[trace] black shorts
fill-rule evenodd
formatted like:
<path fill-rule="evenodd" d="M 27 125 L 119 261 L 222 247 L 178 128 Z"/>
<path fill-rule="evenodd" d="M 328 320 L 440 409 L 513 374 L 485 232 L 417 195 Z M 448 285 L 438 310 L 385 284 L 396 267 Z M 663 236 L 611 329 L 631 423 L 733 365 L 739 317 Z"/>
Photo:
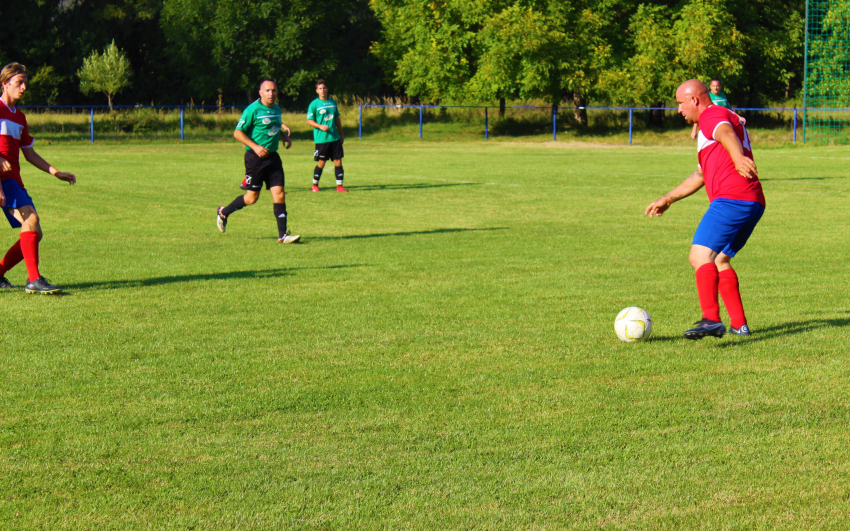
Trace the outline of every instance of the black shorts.
<path fill-rule="evenodd" d="M 261 158 L 252 151 L 245 151 L 245 158 L 246 184 L 248 190 L 255 191 L 260 191 L 264 182 L 267 190 L 275 186 L 279 186 L 283 187 L 285 183 L 284 172 L 279 154 L 276 152 L 271 152 L 265 157 Z"/>
<path fill-rule="evenodd" d="M 317 161 L 321 160 L 325 161 L 330 160 L 341 160 L 344 156 L 343 145 L 341 140 L 327 143 L 315 144 L 314 160 Z"/>

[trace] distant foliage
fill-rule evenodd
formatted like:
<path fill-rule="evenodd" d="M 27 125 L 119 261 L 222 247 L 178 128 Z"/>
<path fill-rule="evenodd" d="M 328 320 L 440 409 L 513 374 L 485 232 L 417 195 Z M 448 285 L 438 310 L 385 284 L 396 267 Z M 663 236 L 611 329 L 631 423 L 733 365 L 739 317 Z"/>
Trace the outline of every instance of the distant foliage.
<path fill-rule="evenodd" d="M 86 59 L 77 74 L 80 79 L 80 91 L 85 94 L 93 92 L 100 92 L 106 95 L 108 99 L 108 103 L 111 109 L 113 96 L 130 85 L 131 70 L 130 63 L 125 54 L 117 47 L 114 41 L 100 54 L 94 52 Z"/>

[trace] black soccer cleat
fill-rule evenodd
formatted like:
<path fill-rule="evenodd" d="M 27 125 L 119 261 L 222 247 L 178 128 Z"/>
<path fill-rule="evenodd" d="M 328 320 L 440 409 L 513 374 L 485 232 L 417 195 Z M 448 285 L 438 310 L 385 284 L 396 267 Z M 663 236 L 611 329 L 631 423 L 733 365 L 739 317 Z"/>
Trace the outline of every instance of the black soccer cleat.
<path fill-rule="evenodd" d="M 0 290 L 5 289 L 9 289 L 13 290 L 16 289 L 20 289 L 20 286 L 16 286 L 11 284 L 5 276 L 0 276 Z"/>
<path fill-rule="evenodd" d="M 751 331 L 746 323 L 741 326 L 742 327 L 736 328 L 730 326 L 729 333 L 740 336 L 751 336 Z"/>
<path fill-rule="evenodd" d="M 25 287 L 25 292 L 28 293 L 53 294 L 61 292 L 61 288 L 50 284 L 44 276 L 39 276 L 36 280 L 27 283 Z"/>
<path fill-rule="evenodd" d="M 726 331 L 725 326 L 720 322 L 703 318 L 703 319 L 695 323 L 697 326 L 684 332 L 684 336 L 686 339 L 697 340 L 707 336 L 712 336 L 718 338 L 722 338 Z"/>

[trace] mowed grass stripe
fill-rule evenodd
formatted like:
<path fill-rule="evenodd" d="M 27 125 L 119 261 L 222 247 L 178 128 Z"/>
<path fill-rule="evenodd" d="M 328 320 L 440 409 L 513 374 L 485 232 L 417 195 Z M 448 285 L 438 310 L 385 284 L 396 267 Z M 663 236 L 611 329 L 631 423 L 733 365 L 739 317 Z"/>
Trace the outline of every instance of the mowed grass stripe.
<path fill-rule="evenodd" d="M 643 217 L 644 206 L 680 182 L 696 166 L 695 150 L 676 148 L 596 149 L 473 143 L 384 143 L 349 139 L 345 161 L 347 194 L 333 192 L 333 174 L 326 170 L 321 194 L 309 193 L 313 146 L 299 143 L 283 155 L 291 226 L 304 237 L 304 244 L 279 246 L 268 194 L 232 217 L 226 235 L 214 229 L 214 208 L 235 198 L 243 171 L 240 147 L 232 144 L 44 145 L 39 152 L 60 169 L 77 172 L 79 184 L 71 188 L 27 167 L 23 176 L 43 218 L 42 271 L 69 293 L 61 298 L 2 293 L 2 340 L 5 356 L 0 387 L 0 468 L 4 478 L 0 520 L 13 528 L 470 528 L 843 528 L 848 523 L 848 302 L 845 149 L 755 150 L 769 205 L 764 218 L 736 263 L 754 337 L 685 342 L 680 333 L 700 316 L 686 251 L 707 202 L 702 191 L 654 221 Z M 621 344 L 612 330 L 615 315 L 630 304 L 646 308 L 655 320 L 652 342 Z M 24 279 L 22 264 L 7 276 L 18 284 Z"/>

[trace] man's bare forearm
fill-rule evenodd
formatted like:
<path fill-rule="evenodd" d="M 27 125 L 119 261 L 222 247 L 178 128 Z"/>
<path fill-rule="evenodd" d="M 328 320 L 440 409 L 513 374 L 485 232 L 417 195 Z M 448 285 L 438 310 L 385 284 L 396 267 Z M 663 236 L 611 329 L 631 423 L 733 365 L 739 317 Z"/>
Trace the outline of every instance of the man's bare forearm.
<path fill-rule="evenodd" d="M 251 140 L 246 133 L 238 129 L 234 130 L 234 136 L 238 141 L 242 143 L 247 147 L 252 150 L 256 149 L 259 146 Z"/>
<path fill-rule="evenodd" d="M 674 202 L 678 201 L 687 197 L 698 191 L 704 184 L 704 180 L 702 172 L 698 169 L 689 176 L 678 186 L 663 196 L 669 198 Z"/>
<path fill-rule="evenodd" d="M 31 148 L 22 149 L 26 160 L 31 164 L 37 168 L 43 171 L 52 175 L 54 173 L 50 171 L 52 166 L 39 155 Z M 54 171 L 56 171 L 54 167 Z"/>

